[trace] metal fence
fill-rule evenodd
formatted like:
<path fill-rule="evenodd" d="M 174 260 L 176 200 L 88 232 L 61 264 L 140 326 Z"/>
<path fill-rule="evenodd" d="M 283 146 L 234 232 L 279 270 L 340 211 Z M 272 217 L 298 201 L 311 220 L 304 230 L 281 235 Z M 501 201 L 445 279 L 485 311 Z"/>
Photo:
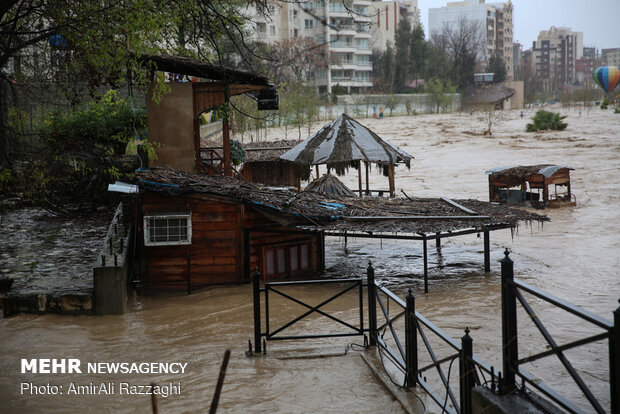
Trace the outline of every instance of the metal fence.
<path fill-rule="evenodd" d="M 419 386 L 447 413 L 472 413 L 472 390 L 477 386 L 486 387 L 496 394 L 520 393 L 525 399 L 533 393 L 541 395 L 572 414 L 584 412 L 578 406 L 519 366 L 555 354 L 595 411 L 599 413 L 606 412 L 570 363 L 563 351 L 597 341 L 607 340 L 609 344 L 611 413 L 620 414 L 620 307 L 614 311 L 614 323 L 608 321 L 524 282 L 514 278 L 513 265 L 507 249 L 502 264 L 502 363 L 504 376 L 473 353 L 472 339 L 467 328 L 460 342 L 451 337 L 425 317 L 415 310 L 415 298 L 410 289 L 404 301 L 388 289 L 375 282 L 374 267 L 369 263 L 367 270 L 367 282 L 363 284 L 363 279 L 347 279 L 280 282 L 267 282 L 260 288 L 260 275 L 256 269 L 253 276 L 254 310 L 254 353 L 265 352 L 265 340 L 276 340 L 338 337 L 368 334 L 368 346 L 377 348 L 381 356 L 385 356 L 404 376 L 403 389 Z M 559 346 L 522 295 L 521 291 L 529 293 L 602 329 L 602 333 Z M 517 299 L 547 341 L 550 349 L 518 359 Z M 306 312 L 273 330 L 269 328 L 269 298 L 270 292 L 307 308 Z M 359 326 L 355 326 L 321 310 L 325 305 L 352 290 L 357 290 L 359 295 Z M 346 331 L 323 334 L 309 333 L 298 335 L 282 335 L 283 331 L 313 313 L 317 313 L 345 327 Z M 310 286 L 319 284 L 340 284 L 340 290 L 317 305 L 312 306 L 280 290 L 285 286 Z M 429 333 L 450 349 L 449 355 L 439 358 L 431 343 Z M 458 387 L 450 384 L 452 366 L 457 359 L 459 368 Z M 367 312 L 368 328 L 364 327 L 363 287 L 367 287 Z M 426 350 L 431 363 L 420 367 L 419 350 Z M 265 331 L 261 331 L 261 292 L 264 293 Z M 433 373 L 437 374 L 434 383 L 440 383 L 443 398 L 426 377 Z M 395 327 L 395 322 L 405 317 L 405 329 L 400 331 Z M 392 340 L 384 339 L 388 331 Z M 418 337 L 424 347 L 419 346 Z"/>

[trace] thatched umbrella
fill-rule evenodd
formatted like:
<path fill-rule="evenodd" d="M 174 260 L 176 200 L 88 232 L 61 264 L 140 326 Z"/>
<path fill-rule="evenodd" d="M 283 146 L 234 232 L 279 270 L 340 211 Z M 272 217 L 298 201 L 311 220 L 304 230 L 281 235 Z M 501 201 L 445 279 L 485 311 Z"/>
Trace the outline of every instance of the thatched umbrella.
<path fill-rule="evenodd" d="M 394 166 L 400 162 L 410 167 L 410 161 L 413 157 L 396 146 L 382 139 L 375 133 L 347 115 L 343 114 L 310 137 L 279 157 L 283 159 L 289 161 L 304 169 L 306 178 L 312 165 L 318 166 L 325 163 L 328 169 L 334 169 L 337 175 L 343 175 L 349 167 L 357 168 L 359 173 L 359 194 L 362 195 L 361 163 L 364 162 L 366 166 L 366 191 L 369 192 L 368 181 L 368 169 L 370 162 L 383 166 L 385 174 L 389 177 L 390 195 L 394 196 Z"/>

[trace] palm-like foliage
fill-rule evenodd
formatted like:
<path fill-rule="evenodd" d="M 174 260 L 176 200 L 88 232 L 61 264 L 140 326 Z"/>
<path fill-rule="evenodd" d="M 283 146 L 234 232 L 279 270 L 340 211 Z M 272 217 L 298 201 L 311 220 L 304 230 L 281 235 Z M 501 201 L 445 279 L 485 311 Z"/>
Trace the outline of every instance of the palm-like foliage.
<path fill-rule="evenodd" d="M 562 121 L 567 116 L 562 116 L 558 113 L 555 113 L 543 110 L 539 110 L 532 119 L 533 123 L 528 123 L 526 126 L 526 132 L 533 132 L 541 130 L 564 130 L 568 124 Z"/>

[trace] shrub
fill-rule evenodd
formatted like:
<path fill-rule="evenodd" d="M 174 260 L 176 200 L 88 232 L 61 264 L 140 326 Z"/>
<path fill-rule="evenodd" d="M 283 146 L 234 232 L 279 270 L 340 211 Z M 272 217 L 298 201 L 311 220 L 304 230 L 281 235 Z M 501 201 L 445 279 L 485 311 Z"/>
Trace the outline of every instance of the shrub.
<path fill-rule="evenodd" d="M 609 101 L 609 100 L 608 96 L 605 96 L 601 104 L 600 108 L 603 109 L 608 109 Z"/>
<path fill-rule="evenodd" d="M 71 151 L 80 150 L 86 150 L 96 147 L 100 149 L 112 149 L 115 154 L 121 155 L 125 153 L 125 148 L 129 140 L 146 127 L 146 111 L 142 109 L 134 111 L 128 101 L 120 98 L 115 90 L 109 90 L 99 101 L 91 101 L 86 108 L 75 110 L 69 113 L 52 116 L 44 122 L 39 131 L 42 140 L 48 145 Z"/>
<path fill-rule="evenodd" d="M 541 130 L 563 130 L 567 127 L 567 123 L 561 121 L 566 118 L 566 116 L 562 116 L 558 113 L 555 113 L 543 110 L 538 110 L 532 119 L 533 123 L 528 123 L 526 126 L 526 132 L 533 132 Z"/>

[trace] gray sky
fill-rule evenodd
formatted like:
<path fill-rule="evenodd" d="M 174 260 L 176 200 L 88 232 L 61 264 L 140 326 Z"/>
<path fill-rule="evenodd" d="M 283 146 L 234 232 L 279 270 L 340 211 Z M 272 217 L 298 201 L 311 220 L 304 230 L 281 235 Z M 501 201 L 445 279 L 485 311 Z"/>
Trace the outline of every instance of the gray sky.
<path fill-rule="evenodd" d="M 548 30 L 552 25 L 558 27 L 568 27 L 575 31 L 583 32 L 584 46 L 595 46 L 599 49 L 620 47 L 620 0 L 512 0 L 514 7 L 513 23 L 514 27 L 514 37 L 512 41 L 522 43 L 524 50 L 529 49 L 541 30 Z M 426 33 L 428 26 L 428 8 L 444 7 L 449 0 L 418 0 L 422 22 Z M 487 4 L 501 1 L 486 0 Z"/>

